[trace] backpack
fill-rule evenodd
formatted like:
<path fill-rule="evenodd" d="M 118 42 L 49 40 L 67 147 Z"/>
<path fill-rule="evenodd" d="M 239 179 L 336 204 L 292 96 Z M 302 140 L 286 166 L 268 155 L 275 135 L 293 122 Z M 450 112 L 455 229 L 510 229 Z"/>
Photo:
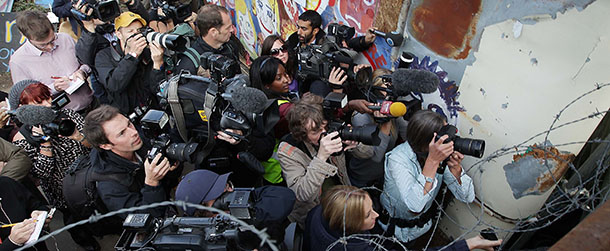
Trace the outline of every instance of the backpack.
<path fill-rule="evenodd" d="M 68 169 L 63 180 L 63 194 L 67 205 L 75 221 L 83 220 L 97 213 L 103 214 L 109 212 L 101 199 L 98 195 L 96 185 L 98 181 L 106 181 L 111 180 L 123 183 L 124 177 L 118 174 L 111 174 L 103 175 L 96 172 L 91 164 L 89 153 L 78 157 Z M 92 224 L 88 224 L 94 234 L 102 234 L 114 233 L 122 228 L 122 220 L 116 216 L 102 220 Z"/>

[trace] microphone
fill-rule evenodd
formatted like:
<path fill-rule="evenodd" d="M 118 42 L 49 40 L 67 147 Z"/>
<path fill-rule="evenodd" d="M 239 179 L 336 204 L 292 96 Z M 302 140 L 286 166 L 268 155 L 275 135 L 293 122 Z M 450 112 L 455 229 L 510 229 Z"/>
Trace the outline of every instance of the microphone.
<path fill-rule="evenodd" d="M 400 34 L 398 32 L 394 31 L 390 33 L 385 33 L 378 30 L 373 30 L 373 33 L 378 36 L 385 38 L 387 44 L 391 46 L 392 47 L 399 47 L 403 43 L 404 37 Z"/>
<path fill-rule="evenodd" d="M 391 74 L 393 95 L 398 96 L 408 96 L 411 92 L 422 93 L 432 93 L 436 91 L 440 82 L 439 78 L 436 74 L 426 70 L 412 69 L 406 69 L 402 68 L 397 70 Z"/>
<path fill-rule="evenodd" d="M 386 115 L 388 115 L 394 117 L 400 117 L 406 114 L 407 110 L 407 107 L 401 102 L 385 101 L 379 106 L 368 106 L 369 109 L 374 110 L 379 110 L 381 114 Z"/>
<path fill-rule="evenodd" d="M 41 106 L 27 105 L 23 105 L 15 109 L 14 114 L 19 121 L 24 124 L 29 125 L 44 125 L 53 122 L 57 115 L 54 110 L 48 107 Z"/>
<path fill-rule="evenodd" d="M 223 93 L 221 97 L 228 99 L 234 108 L 239 111 L 246 113 L 250 113 L 261 114 L 265 110 L 267 103 L 267 96 L 260 90 L 255 88 L 249 87 L 245 87 L 241 88 L 237 88 L 233 89 L 231 93 Z"/>
<path fill-rule="evenodd" d="M 414 61 L 415 55 L 409 52 L 404 51 L 399 59 L 399 63 L 397 67 L 398 68 L 409 68 L 412 62 Z"/>

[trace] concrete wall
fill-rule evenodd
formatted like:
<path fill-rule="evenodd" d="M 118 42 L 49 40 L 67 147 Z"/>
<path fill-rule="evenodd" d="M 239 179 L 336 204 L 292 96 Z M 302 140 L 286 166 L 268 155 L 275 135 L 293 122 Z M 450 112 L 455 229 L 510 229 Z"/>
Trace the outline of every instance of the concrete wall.
<path fill-rule="evenodd" d="M 442 80 L 438 92 L 424 96 L 426 108 L 433 109 L 446 115 L 450 123 L 458 125 L 462 136 L 483 139 L 487 142 L 485 162 L 469 157 L 465 159 L 464 166 L 475 181 L 477 197 L 499 214 L 484 212 L 477 204 L 452 203 L 440 225 L 441 230 L 452 237 L 476 235 L 473 230 L 484 228 L 486 224 L 510 231 L 514 224 L 501 221 L 499 216 L 516 219 L 525 219 L 540 209 L 553 187 L 547 186 L 528 195 L 516 195 L 507 181 L 523 185 L 535 178 L 526 165 L 514 164 L 518 172 L 507 175 L 504 167 L 512 163 L 513 152 L 505 152 L 513 146 L 520 146 L 518 153 L 523 153 L 526 146 L 542 142 L 545 135 L 529 139 L 550 128 L 551 124 L 562 108 L 582 94 L 596 88 L 596 83 L 610 83 L 610 35 L 610 22 L 607 16 L 610 11 L 610 0 L 560 0 L 554 1 L 532 0 L 414 0 L 405 2 L 373 0 L 368 1 L 242 0 L 215 1 L 229 8 L 238 27 L 238 35 L 254 57 L 258 51 L 263 38 L 270 33 L 278 33 L 285 37 L 296 30 L 295 21 L 304 8 L 315 8 L 323 17 L 326 23 L 336 21 L 355 26 L 360 33 L 370 24 L 384 24 L 385 31 L 400 30 L 410 39 L 394 52 L 410 51 L 417 55 L 417 61 L 412 67 L 436 72 Z M 585 117 L 597 111 L 606 111 L 610 106 L 610 87 L 605 87 L 576 102 L 561 114 L 555 126 L 577 119 Z M 548 136 L 548 140 L 554 145 L 585 141 L 601 119 L 600 115 L 553 131 Z M 393 65 L 390 48 L 379 38 L 375 46 L 360 59 L 377 67 L 389 68 Z M 577 154 L 583 143 L 558 146 L 559 150 Z M 396 14 L 397 5 L 403 7 L 403 12 Z M 395 25 L 386 25 L 388 20 L 397 20 Z M 386 17 L 383 23 L 379 17 Z"/>

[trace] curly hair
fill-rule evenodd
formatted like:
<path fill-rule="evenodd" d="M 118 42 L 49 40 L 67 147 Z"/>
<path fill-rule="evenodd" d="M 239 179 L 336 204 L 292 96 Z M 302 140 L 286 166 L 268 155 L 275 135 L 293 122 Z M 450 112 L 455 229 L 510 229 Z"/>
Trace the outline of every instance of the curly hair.
<path fill-rule="evenodd" d="M 289 129 L 294 139 L 298 141 L 304 141 L 307 137 L 307 126 L 311 120 L 313 123 L 312 128 L 318 128 L 325 122 L 322 104 L 324 98 L 310 93 L 305 93 L 301 99 L 292 106 L 286 116 L 289 125 Z"/>

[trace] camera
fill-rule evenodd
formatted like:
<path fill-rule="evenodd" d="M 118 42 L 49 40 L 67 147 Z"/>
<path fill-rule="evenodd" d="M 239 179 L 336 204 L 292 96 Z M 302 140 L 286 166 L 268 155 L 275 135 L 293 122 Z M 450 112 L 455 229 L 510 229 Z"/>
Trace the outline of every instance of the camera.
<path fill-rule="evenodd" d="M 485 148 L 485 141 L 478 139 L 462 138 L 456 135 L 458 130 L 455 126 L 447 124 L 441 128 L 437 135 L 435 140 L 439 140 L 444 134 L 450 136 L 442 143 L 454 142 L 454 150 L 459 152 L 463 154 L 479 158 L 483 156 Z"/>
<path fill-rule="evenodd" d="M 195 162 L 194 153 L 197 151 L 198 143 L 172 143 L 169 135 L 167 126 L 170 122 L 169 117 L 165 112 L 157 110 L 149 109 L 140 121 L 142 129 L 146 138 L 149 139 L 152 147 L 147 156 L 148 160 L 152 161 L 157 154 L 160 153 L 169 159 L 184 162 Z"/>
<path fill-rule="evenodd" d="M 51 107 L 55 114 L 55 119 L 50 123 L 45 124 L 41 126 L 42 131 L 43 129 L 44 134 L 51 137 L 66 136 L 71 136 L 74 132 L 76 127 L 76 123 L 71 120 L 61 109 L 71 102 L 66 92 L 62 92 L 51 101 Z"/>
<path fill-rule="evenodd" d="M 340 68 L 344 70 L 348 78 L 347 79 L 348 84 L 353 84 L 360 85 L 363 83 L 369 83 L 372 75 L 372 69 L 368 67 L 361 69 L 356 73 L 354 73 L 354 63 L 352 57 L 355 56 L 355 52 L 344 48 L 339 48 L 337 44 L 328 41 L 320 45 L 310 45 L 304 48 L 299 49 L 297 56 L 298 66 L 298 73 L 297 77 L 303 80 L 312 79 L 320 79 L 326 81 L 328 81 L 331 72 L 334 67 Z M 346 86 L 338 86 L 330 84 L 330 87 L 336 89 L 344 88 Z"/>
<path fill-rule="evenodd" d="M 85 12 L 87 12 L 91 9 L 93 9 L 92 15 L 89 15 L 82 13 L 76 9 L 72 8 L 71 13 L 76 17 L 82 20 L 98 19 L 104 22 L 111 22 L 122 13 L 117 0 L 103 0 L 99 1 L 95 0 L 82 0 L 81 5 L 87 6 Z M 72 3 L 74 4 L 78 3 L 78 0 L 73 0 Z"/>
<path fill-rule="evenodd" d="M 225 56 L 219 54 L 215 54 L 211 52 L 205 52 L 201 54 L 200 63 L 201 67 L 205 69 L 210 71 L 211 78 L 219 83 L 224 79 L 228 79 L 232 78 L 241 73 L 241 69 L 238 62 L 232 59 Z"/>
<path fill-rule="evenodd" d="M 223 193 L 220 197 L 216 199 L 212 207 L 225 211 L 229 211 L 231 215 L 232 215 L 239 219 L 246 220 L 254 219 L 251 196 L 253 194 L 254 188 L 234 188 L 233 192 L 227 192 Z"/>
<path fill-rule="evenodd" d="M 324 116 L 327 121 L 328 119 L 328 127 L 327 134 L 337 131 L 339 137 L 343 140 L 353 140 L 368 145 L 379 145 L 381 139 L 378 137 L 379 129 L 376 125 L 371 125 L 359 127 L 355 127 L 349 126 L 344 122 L 336 118 L 335 114 L 338 109 L 343 109 L 347 104 L 347 94 L 331 92 L 324 98 L 323 105 Z"/>
<path fill-rule="evenodd" d="M 147 214 L 129 214 L 123 224 L 124 230 L 119 239 L 115 245 L 115 249 L 120 251 L 149 249 L 156 250 L 225 250 L 229 241 L 238 241 L 239 224 L 223 216 L 209 217 L 175 217 L 163 219 L 153 219 Z"/>
<path fill-rule="evenodd" d="M 346 41 L 352 38 L 355 34 L 355 28 L 349 26 L 336 23 L 330 23 L 327 28 L 327 34 L 330 36 L 334 37 L 336 41 L 335 42 L 340 45 L 344 41 Z"/>
<path fill-rule="evenodd" d="M 151 3 L 152 8 L 155 9 L 160 7 L 166 19 L 170 19 L 174 20 L 178 23 L 183 23 L 187 18 L 191 16 L 192 12 L 189 5 L 185 4 L 180 4 L 178 0 L 170 1 L 152 0 Z"/>
<path fill-rule="evenodd" d="M 150 27 L 145 27 L 141 29 L 141 33 L 146 39 L 148 43 L 155 42 L 161 46 L 169 50 L 176 51 L 182 51 L 186 50 L 187 39 L 183 36 L 171 34 L 167 34 L 156 32 Z"/>

